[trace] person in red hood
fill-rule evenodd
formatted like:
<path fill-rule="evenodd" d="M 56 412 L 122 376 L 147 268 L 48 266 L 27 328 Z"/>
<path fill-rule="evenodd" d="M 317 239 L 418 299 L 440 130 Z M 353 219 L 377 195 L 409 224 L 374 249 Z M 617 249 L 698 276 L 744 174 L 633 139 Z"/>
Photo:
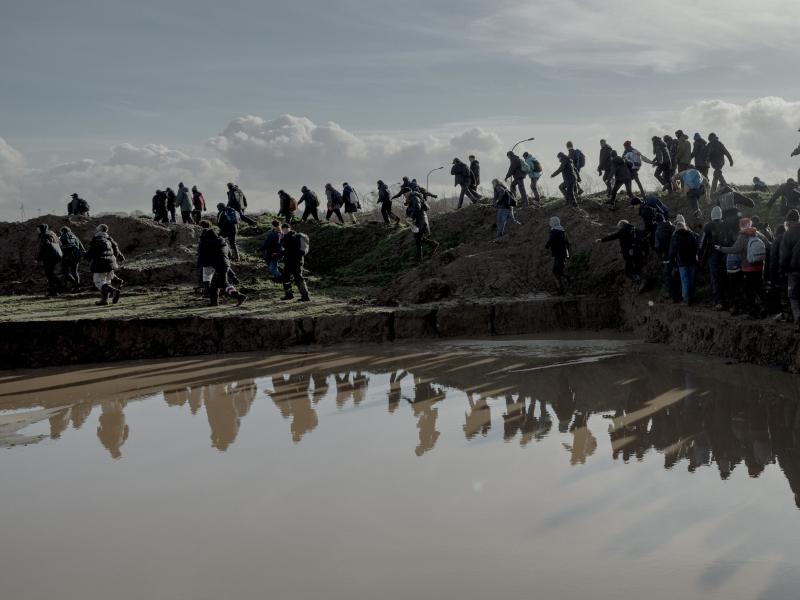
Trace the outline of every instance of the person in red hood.
<path fill-rule="evenodd" d="M 744 289 L 748 313 L 754 318 L 759 317 L 758 299 L 763 307 L 766 301 L 763 292 L 763 279 L 764 265 L 770 244 L 766 237 L 755 228 L 750 218 L 741 218 L 739 222 L 739 234 L 733 246 L 716 246 L 716 249 L 725 254 L 738 257 L 740 264 L 741 271 L 744 277 Z"/>

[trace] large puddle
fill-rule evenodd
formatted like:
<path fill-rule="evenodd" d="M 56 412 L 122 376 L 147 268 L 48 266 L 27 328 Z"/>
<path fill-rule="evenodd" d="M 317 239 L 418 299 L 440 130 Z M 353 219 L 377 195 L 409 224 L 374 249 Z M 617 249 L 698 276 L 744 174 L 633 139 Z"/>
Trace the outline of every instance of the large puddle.
<path fill-rule="evenodd" d="M 194 358 L 0 374 L 0 597 L 12 599 L 268 599 L 595 598 L 797 598 L 800 581 L 800 417 L 797 379 L 778 372 L 672 353 L 627 341 L 571 339 L 458 342 L 329 349 L 318 352 Z"/>

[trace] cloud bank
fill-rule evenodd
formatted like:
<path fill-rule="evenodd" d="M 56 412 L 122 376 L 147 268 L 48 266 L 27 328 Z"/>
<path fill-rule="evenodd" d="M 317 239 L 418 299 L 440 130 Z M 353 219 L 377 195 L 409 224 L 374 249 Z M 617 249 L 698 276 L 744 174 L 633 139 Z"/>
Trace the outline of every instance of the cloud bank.
<path fill-rule="evenodd" d="M 773 183 L 795 173 L 800 162 L 788 156 L 800 138 L 800 103 L 776 97 L 763 97 L 739 104 L 715 100 L 700 101 L 676 112 L 629 118 L 624 124 L 553 124 L 537 128 L 535 123 L 492 122 L 492 127 L 463 125 L 444 127 L 436 133 L 419 132 L 353 133 L 335 123 L 316 124 L 308 118 L 286 115 L 271 120 L 249 115 L 232 120 L 221 132 L 205 141 L 210 156 L 196 156 L 157 143 L 140 146 L 124 143 L 113 146 L 104 162 L 86 159 L 44 168 L 30 167 L 19 152 L 0 137 L 0 220 L 18 219 L 20 202 L 24 200 L 28 216 L 35 215 L 34 210 L 63 213 L 69 192 L 78 192 L 89 201 L 95 211 L 148 211 L 153 190 L 182 182 L 198 185 L 212 203 L 224 198 L 224 184 L 232 179 L 240 182 L 256 210 L 276 207 L 276 189 L 283 188 L 295 192 L 305 183 L 320 191 L 326 181 L 340 186 L 346 180 L 368 193 L 378 178 L 395 183 L 403 174 L 423 179 L 430 169 L 445 165 L 446 173 L 436 173 L 431 182 L 435 191 L 453 190 L 449 167 L 453 157 L 476 153 L 482 162 L 484 182 L 506 173 L 505 151 L 525 132 L 537 131 L 537 141 L 527 147 L 538 156 L 546 169 L 555 169 L 555 154 L 563 148 L 567 130 L 583 132 L 572 139 L 587 153 L 589 176 L 596 164 L 597 140 L 604 136 L 618 149 L 623 139 L 631 139 L 646 155 L 650 151 L 649 137 L 682 128 L 686 133 L 715 131 L 732 152 L 736 166 L 728 171 L 731 180 L 746 184 L 755 174 Z"/>

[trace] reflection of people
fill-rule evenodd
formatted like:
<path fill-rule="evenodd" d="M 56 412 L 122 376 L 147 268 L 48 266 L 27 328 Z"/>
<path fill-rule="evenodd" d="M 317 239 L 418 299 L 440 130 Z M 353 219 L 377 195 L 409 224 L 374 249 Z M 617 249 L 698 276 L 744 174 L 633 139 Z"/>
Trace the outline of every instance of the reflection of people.
<path fill-rule="evenodd" d="M 418 420 L 417 425 L 419 432 L 419 443 L 415 449 L 415 454 L 420 457 L 426 452 L 433 449 L 440 435 L 436 428 L 436 423 L 438 415 L 438 409 L 433 406 L 445 398 L 444 392 L 433 385 L 430 380 L 415 376 L 415 394 L 412 403 L 414 414 Z"/>
<path fill-rule="evenodd" d="M 389 379 L 388 402 L 388 411 L 391 413 L 395 412 L 398 406 L 402 396 L 402 380 L 408 373 L 404 371 L 392 371 Z"/>
<path fill-rule="evenodd" d="M 164 390 L 164 397 L 165 401 L 168 406 L 179 407 L 183 406 L 187 403 L 189 394 L 188 388 L 181 388 L 183 389 Z"/>
<path fill-rule="evenodd" d="M 491 411 L 485 398 L 479 397 L 477 402 L 473 401 L 471 393 L 467 395 L 470 408 L 469 412 L 465 414 L 465 422 L 463 430 L 467 439 L 472 439 L 478 434 L 486 436 L 491 428 Z"/>
<path fill-rule="evenodd" d="M 313 383 L 313 400 L 314 404 L 318 404 L 325 396 L 329 390 L 329 386 L 327 382 L 327 376 L 317 373 L 311 373 L 311 380 Z"/>
<path fill-rule="evenodd" d="M 338 409 L 344 407 L 348 400 L 353 397 L 353 386 L 350 380 L 350 373 L 348 372 L 343 375 L 335 374 L 336 394 L 336 403 Z"/>
<path fill-rule="evenodd" d="M 58 439 L 67 428 L 69 423 L 70 409 L 66 408 L 53 414 L 49 417 L 50 429 L 50 435 L 51 439 Z"/>
<path fill-rule="evenodd" d="M 522 434 L 520 444 L 524 447 L 533 439 L 539 441 L 546 437 L 552 428 L 552 419 L 546 407 L 546 403 L 540 400 L 540 416 L 536 417 L 535 409 L 536 405 L 536 401 L 532 399 L 526 412 L 524 418 L 521 428 Z"/>
<path fill-rule="evenodd" d="M 593 454 L 597 447 L 597 440 L 588 427 L 588 423 L 589 413 L 580 412 L 576 412 L 571 428 L 573 439 L 572 445 L 564 444 L 562 445 L 571 452 L 570 465 L 585 464 L 587 458 Z"/>
<path fill-rule="evenodd" d="M 318 415 L 312 406 L 309 394 L 309 380 L 305 375 L 295 373 L 288 375 L 272 376 L 273 392 L 267 391 L 284 418 L 292 418 L 290 429 L 294 443 L 300 442 L 303 436 L 317 427 L 318 423 Z"/>
<path fill-rule="evenodd" d="M 127 439 L 129 434 L 129 428 L 125 421 L 125 416 L 123 410 L 125 405 L 124 401 L 110 400 L 102 403 L 101 408 L 101 413 L 97 430 L 97 435 L 101 443 L 109 452 L 112 458 L 117 459 L 121 457 L 121 447 Z"/>
<path fill-rule="evenodd" d="M 504 425 L 504 440 L 508 441 L 514 437 L 518 431 L 520 431 L 523 423 L 525 410 L 525 398 L 519 393 L 515 401 L 510 391 L 505 395 L 506 411 L 503 415 Z"/>
<path fill-rule="evenodd" d="M 369 378 L 359 370 L 354 374 L 353 381 L 353 397 L 354 405 L 358 406 L 360 404 L 365 400 L 369 382 Z"/>
<path fill-rule="evenodd" d="M 70 410 L 70 417 L 73 429 L 78 430 L 81 428 L 88 418 L 93 408 L 93 405 L 91 401 L 85 400 L 87 401 L 82 401 L 72 406 Z"/>
<path fill-rule="evenodd" d="M 209 387 L 209 393 L 205 400 L 205 406 L 211 432 L 212 447 L 224 452 L 234 442 L 238 434 L 241 418 L 246 415 L 255 398 L 256 386 L 252 379 L 245 382 L 236 382 L 225 385 L 218 384 Z"/>

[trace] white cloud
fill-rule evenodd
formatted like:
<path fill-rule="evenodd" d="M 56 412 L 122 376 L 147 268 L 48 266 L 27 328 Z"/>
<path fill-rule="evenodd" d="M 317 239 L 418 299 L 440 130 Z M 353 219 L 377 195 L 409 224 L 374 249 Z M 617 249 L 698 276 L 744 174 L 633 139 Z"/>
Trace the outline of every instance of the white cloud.
<path fill-rule="evenodd" d="M 729 69 L 739 56 L 747 60 L 763 50 L 767 58 L 774 57 L 775 52 L 795 54 L 796 23 L 800 15 L 800 4 L 793 0 L 760 0 L 756 5 L 750 0 L 675 0 L 662 4 L 647 2 L 609 2 L 605 0 L 540 0 L 531 3 L 503 0 L 495 11 L 473 23 L 469 30 L 474 39 L 485 47 L 526 57 L 538 63 L 556 66 L 612 67 L 622 70 L 645 68 L 669 71 L 723 64 Z"/>

